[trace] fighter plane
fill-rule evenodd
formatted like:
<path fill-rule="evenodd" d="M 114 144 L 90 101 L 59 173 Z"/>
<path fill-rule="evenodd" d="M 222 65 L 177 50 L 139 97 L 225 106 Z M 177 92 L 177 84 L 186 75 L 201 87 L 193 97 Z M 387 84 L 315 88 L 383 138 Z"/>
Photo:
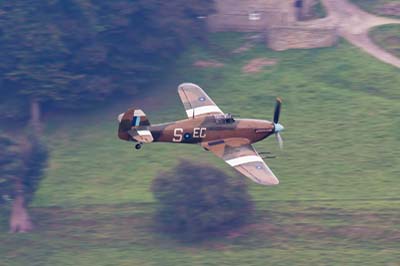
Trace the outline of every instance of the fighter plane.
<path fill-rule="evenodd" d="M 283 143 L 280 133 L 284 128 L 279 122 L 281 106 L 281 100 L 277 98 L 273 121 L 250 119 L 236 119 L 229 113 L 225 114 L 199 86 L 191 83 L 184 83 L 178 86 L 178 92 L 187 114 L 187 119 L 166 123 L 151 125 L 144 112 L 139 109 L 131 108 L 118 116 L 119 125 L 118 132 L 118 137 L 123 140 L 137 142 L 135 148 L 140 149 L 144 143 L 161 142 L 196 144 L 201 145 L 204 149 L 213 153 L 242 174 L 261 185 L 276 185 L 280 182 L 251 144 L 263 140 L 274 133 L 281 148 Z"/>

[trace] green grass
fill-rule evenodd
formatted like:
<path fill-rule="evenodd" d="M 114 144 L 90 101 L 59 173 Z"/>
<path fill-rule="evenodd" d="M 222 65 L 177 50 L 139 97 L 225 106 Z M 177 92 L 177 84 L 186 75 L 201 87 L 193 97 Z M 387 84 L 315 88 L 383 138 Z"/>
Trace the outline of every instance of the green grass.
<path fill-rule="evenodd" d="M 394 14 L 392 12 L 388 13 L 382 10 L 382 7 L 388 4 L 398 4 L 398 0 L 349 0 L 363 9 L 371 13 L 373 13 L 377 15 L 393 17 L 398 18 L 400 18 L 400 13 Z"/>
<path fill-rule="evenodd" d="M 400 190 L 398 179 L 400 172 L 400 92 L 398 88 L 400 81 L 400 70 L 380 62 L 343 41 L 335 47 L 322 49 L 276 52 L 266 49 L 263 44 L 257 44 L 250 50 L 236 55 L 230 52 L 248 42 L 247 35 L 226 33 L 210 35 L 209 47 L 195 46 L 179 58 L 169 80 L 160 82 L 160 87 L 166 86 L 162 94 L 150 92 L 131 101 L 123 100 L 119 103 L 85 113 L 52 115 L 47 121 L 46 136 L 51 154 L 50 165 L 33 204 L 33 213 L 38 228 L 33 234 L 11 235 L 6 233 L 6 220 L 0 220 L 0 265 L 252 265 L 398 265 L 400 244 L 399 222 Z M 116 136 L 116 116 L 131 105 L 143 108 L 152 123 L 184 118 L 185 114 L 175 89 L 178 83 L 188 81 L 197 83 L 205 89 L 223 111 L 250 118 L 271 119 L 276 95 L 282 97 L 284 102 L 280 122 L 286 127 L 284 152 L 279 152 L 274 138 L 268 139 L 255 145 L 258 150 L 275 152 L 279 158 L 267 161 L 282 183 L 277 187 L 265 187 L 249 182 L 249 189 L 256 202 L 257 214 L 250 225 L 227 236 L 221 236 L 199 244 L 180 243 L 155 231 L 151 219 L 154 208 L 154 200 L 149 189 L 153 176 L 176 165 L 181 158 L 208 163 L 241 178 L 223 162 L 198 146 L 163 144 L 145 145 L 141 151 L 134 151 L 132 144 L 118 140 Z M 279 62 L 274 66 L 265 67 L 260 73 L 247 74 L 242 72 L 242 67 L 250 60 L 259 57 L 275 58 Z M 212 59 L 225 63 L 223 68 L 193 68 L 193 61 Z"/>
<path fill-rule="evenodd" d="M 35 233 L 19 235 L 0 234 L 0 265 L 12 266 L 19 265 L 193 265 L 266 265 L 305 265 L 398 265 L 399 231 L 397 220 L 399 208 L 389 210 L 353 212 L 327 208 L 311 209 L 309 204 L 287 204 L 282 211 L 282 204 L 271 202 L 269 211 L 259 212 L 253 223 L 225 236 L 195 244 L 178 242 L 154 231 L 151 218 L 152 205 L 129 204 L 109 206 L 93 206 L 74 208 L 41 208 L 34 211 L 35 218 L 39 219 Z"/>
<path fill-rule="evenodd" d="M 373 39 L 375 43 L 376 43 L 382 47 L 386 50 L 398 57 L 400 57 L 400 25 L 396 25 L 392 24 L 394 25 L 386 25 L 374 28 L 370 33 L 371 38 Z"/>
<path fill-rule="evenodd" d="M 271 119 L 275 96 L 281 96 L 284 100 L 282 122 L 287 128 L 283 135 L 285 139 L 285 151 L 280 153 L 273 138 L 257 144 L 257 149 L 277 153 L 279 158 L 268 162 L 282 181 L 282 185 L 270 189 L 250 183 L 252 193 L 257 200 L 292 200 L 382 198 L 398 197 L 396 173 L 399 173 L 400 151 L 392 148 L 399 144 L 400 125 L 398 116 L 400 93 L 397 86 L 400 82 L 399 70 L 381 63 L 343 42 L 334 48 L 311 50 L 296 50 L 280 53 L 266 50 L 262 44 L 245 53 L 234 55 L 229 53 L 233 46 L 225 41 L 237 36 L 221 34 L 211 38 L 210 42 L 218 46 L 216 50 L 222 53 L 208 53 L 206 49 L 195 47 L 180 59 L 176 75 L 182 81 L 190 81 L 200 84 L 223 110 L 245 117 Z M 83 204 L 110 204 L 124 202 L 153 202 L 149 187 L 152 178 L 159 172 L 174 166 L 180 158 L 209 162 L 227 171 L 234 173 L 226 164 L 197 146 L 162 144 L 145 145 L 140 152 L 135 151 L 131 144 L 116 139 L 116 114 L 125 110 L 126 106 L 116 106 L 107 110 L 96 110 L 91 113 L 59 117 L 55 117 L 49 122 L 48 137 L 52 156 L 48 172 L 34 203 L 35 206 L 71 206 Z M 185 113 L 174 87 L 170 87 L 161 106 L 140 106 L 148 115 L 152 123 L 184 118 Z M 257 74 L 245 74 L 240 70 L 247 61 L 257 57 L 275 57 L 280 63 Z M 201 69 L 190 66 L 195 60 L 213 58 L 224 63 L 225 67 L 218 69 Z"/>

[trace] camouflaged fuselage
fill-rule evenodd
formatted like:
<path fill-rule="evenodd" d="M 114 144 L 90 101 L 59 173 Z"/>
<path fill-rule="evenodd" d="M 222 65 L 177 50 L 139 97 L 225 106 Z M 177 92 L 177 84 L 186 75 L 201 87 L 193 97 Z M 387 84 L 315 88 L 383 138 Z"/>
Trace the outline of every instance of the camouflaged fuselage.
<path fill-rule="evenodd" d="M 152 125 L 145 128 L 151 132 L 155 142 L 187 143 L 191 144 L 203 142 L 211 142 L 231 138 L 243 138 L 248 139 L 249 143 L 253 143 L 261 140 L 274 133 L 274 124 L 266 120 L 246 119 L 237 119 L 228 123 L 216 120 L 215 116 L 211 115 L 211 116 L 200 117 L 192 119 L 188 119 L 167 123 Z M 134 140 L 131 138 L 121 138 L 127 140 Z"/>

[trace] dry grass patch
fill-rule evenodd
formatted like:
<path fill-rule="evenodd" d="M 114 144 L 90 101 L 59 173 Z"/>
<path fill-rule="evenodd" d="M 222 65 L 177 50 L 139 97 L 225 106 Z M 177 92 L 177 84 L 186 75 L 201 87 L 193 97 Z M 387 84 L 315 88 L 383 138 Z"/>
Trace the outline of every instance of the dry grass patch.
<path fill-rule="evenodd" d="M 251 43 L 247 43 L 243 45 L 238 48 L 233 50 L 232 52 L 233 54 L 237 54 L 242 53 L 248 51 L 253 48 L 254 45 Z"/>
<path fill-rule="evenodd" d="M 275 59 L 265 58 L 257 58 L 250 60 L 244 67 L 243 65 L 242 72 L 245 73 L 256 73 L 261 72 L 264 67 L 267 66 L 273 66 L 279 62 Z"/>

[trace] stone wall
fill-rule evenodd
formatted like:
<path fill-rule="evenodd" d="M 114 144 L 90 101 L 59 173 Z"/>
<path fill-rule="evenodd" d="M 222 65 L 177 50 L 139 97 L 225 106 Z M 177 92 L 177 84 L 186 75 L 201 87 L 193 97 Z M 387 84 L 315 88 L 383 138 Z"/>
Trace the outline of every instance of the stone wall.
<path fill-rule="evenodd" d="M 312 27 L 305 25 L 295 25 L 293 26 L 278 26 L 270 28 L 267 32 L 267 46 L 272 49 L 279 51 L 290 49 L 305 49 L 310 48 L 329 47 L 335 45 L 338 41 L 339 38 L 335 27 Z"/>
<path fill-rule="evenodd" d="M 296 20 L 290 0 L 216 0 L 216 13 L 209 16 L 207 19 L 208 26 L 211 31 L 256 31 L 260 32 L 265 31 L 267 27 L 274 25 L 289 25 Z"/>
<path fill-rule="evenodd" d="M 210 31 L 227 31 L 250 32 L 257 32 L 266 33 L 267 39 L 267 45 L 274 50 L 283 50 L 297 48 L 311 48 L 332 46 L 337 42 L 338 36 L 334 27 L 326 27 L 332 23 L 327 23 L 329 18 L 298 22 L 298 18 L 305 16 L 311 12 L 313 6 L 319 0 L 303 0 L 301 10 L 295 7 L 296 0 L 215 0 L 217 13 L 208 16 L 207 20 L 208 26 Z M 301 14 L 295 11 L 301 11 Z"/>
<path fill-rule="evenodd" d="M 270 11 L 257 11 L 246 13 L 228 14 L 213 15 L 208 18 L 208 27 L 211 32 L 225 31 L 252 32 L 264 32 L 273 25 L 290 25 L 287 21 L 287 14 L 280 12 L 275 12 L 268 10 Z M 254 16 L 258 19 L 254 20 L 250 20 L 249 17 Z"/>

